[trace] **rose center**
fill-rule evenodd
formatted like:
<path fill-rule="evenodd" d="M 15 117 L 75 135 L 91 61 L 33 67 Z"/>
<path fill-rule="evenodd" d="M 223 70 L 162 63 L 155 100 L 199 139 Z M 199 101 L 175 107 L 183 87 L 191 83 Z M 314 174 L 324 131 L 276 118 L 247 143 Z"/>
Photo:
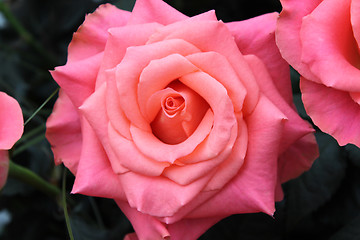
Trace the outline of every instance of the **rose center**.
<path fill-rule="evenodd" d="M 174 81 L 166 87 L 174 90 L 161 98 L 161 109 L 151 124 L 153 134 L 161 141 L 168 144 L 177 144 L 184 141 L 195 131 L 209 107 L 206 101 L 199 95 L 191 89 L 179 81 Z"/>
<path fill-rule="evenodd" d="M 164 112 L 167 116 L 171 118 L 175 116 L 175 115 L 183 110 L 185 106 L 185 99 L 180 95 L 175 95 L 174 93 L 174 95 L 166 97 L 162 102 L 162 108 Z"/>

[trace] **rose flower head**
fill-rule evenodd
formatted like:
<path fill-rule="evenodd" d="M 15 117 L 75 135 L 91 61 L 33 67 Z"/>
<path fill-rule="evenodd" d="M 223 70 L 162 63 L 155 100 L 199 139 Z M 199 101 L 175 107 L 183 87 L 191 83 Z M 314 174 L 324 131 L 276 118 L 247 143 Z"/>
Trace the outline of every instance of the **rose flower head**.
<path fill-rule="evenodd" d="M 7 150 L 11 149 L 17 140 L 19 140 L 23 132 L 23 117 L 21 109 L 17 101 L 13 98 L 3 92 L 0 92 L 0 189 L 2 189 L 6 182 L 8 174 L 9 164 L 9 158 Z"/>
<path fill-rule="evenodd" d="M 225 23 L 217 19 L 213 10 L 193 17 L 187 17 L 160 0 L 138 0 L 132 12 L 123 11 L 109 4 L 103 5 L 86 17 L 85 21 L 74 35 L 68 49 L 68 59 L 66 65 L 55 68 L 52 75 L 61 88 L 58 100 L 47 123 L 47 137 L 51 144 L 57 164 L 64 163 L 76 177 L 72 192 L 88 195 L 114 199 L 131 222 L 136 233 L 128 235 L 127 239 L 196 239 L 216 222 L 232 214 L 262 212 L 272 215 L 275 211 L 274 202 L 282 199 L 281 183 L 299 175 L 311 166 L 318 153 L 311 126 L 299 117 L 293 105 L 289 74 L 289 66 L 282 58 L 276 47 L 274 33 L 278 13 L 263 15 L 246 21 Z"/>
<path fill-rule="evenodd" d="M 321 130 L 333 136 L 341 146 L 350 143 L 360 146 L 360 72 L 359 68 L 360 56 L 359 48 L 360 38 L 360 2 L 355 0 L 338 1 L 334 0 L 306 0 L 302 1 L 290 0 L 282 0 L 283 9 L 279 18 L 276 37 L 277 43 L 284 58 L 301 74 L 300 85 L 304 105 L 307 113 Z"/>

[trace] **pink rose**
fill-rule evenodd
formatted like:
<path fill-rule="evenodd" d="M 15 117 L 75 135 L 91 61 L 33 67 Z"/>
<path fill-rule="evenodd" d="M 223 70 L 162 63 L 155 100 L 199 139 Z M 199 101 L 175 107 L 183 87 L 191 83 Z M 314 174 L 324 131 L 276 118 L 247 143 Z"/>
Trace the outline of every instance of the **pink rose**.
<path fill-rule="evenodd" d="M 283 10 L 278 21 L 277 34 L 277 43 L 284 58 L 302 75 L 300 85 L 305 109 L 314 122 L 321 130 L 334 136 L 341 146 L 350 143 L 360 146 L 360 72 L 359 67 L 360 17 L 360 2 L 355 0 L 345 0 L 341 1 L 331 0 L 282 0 Z"/>
<path fill-rule="evenodd" d="M 257 212 L 274 213 L 274 201 L 282 199 L 281 183 L 297 176 L 310 167 L 318 154 L 311 127 L 299 117 L 294 109 L 289 78 L 289 66 L 281 57 L 275 44 L 274 33 L 278 14 L 274 13 L 241 22 L 224 23 L 217 20 L 213 10 L 191 18 L 187 17 L 160 0 L 138 0 L 132 12 L 122 11 L 109 4 L 100 6 L 94 13 L 87 16 L 85 21 L 75 34 L 68 50 L 68 60 L 66 65 L 56 68 L 52 75 L 61 88 L 59 98 L 47 123 L 47 136 L 52 146 L 56 163 L 64 163 L 76 176 L 72 192 L 114 199 L 132 223 L 137 234 L 127 235 L 128 239 L 164 239 L 170 236 L 172 240 L 181 239 L 195 239 L 219 220 L 232 214 Z"/>
<path fill-rule="evenodd" d="M 6 182 L 8 173 L 9 163 L 8 153 L 7 150 L 11 149 L 14 144 L 21 136 L 23 132 L 23 118 L 21 109 L 17 101 L 3 92 L 0 92 L 0 189 L 2 189 Z"/>

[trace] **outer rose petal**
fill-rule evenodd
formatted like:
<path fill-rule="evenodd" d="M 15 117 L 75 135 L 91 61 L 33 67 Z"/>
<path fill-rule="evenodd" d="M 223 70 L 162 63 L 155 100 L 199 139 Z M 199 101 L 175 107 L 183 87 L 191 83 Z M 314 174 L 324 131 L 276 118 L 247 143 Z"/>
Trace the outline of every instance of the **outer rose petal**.
<path fill-rule="evenodd" d="M 290 81 L 289 76 L 289 64 L 282 58 L 274 40 L 275 38 L 275 30 L 278 17 L 278 13 L 271 13 L 263 15 L 245 21 L 225 23 L 234 37 L 241 53 L 245 55 L 251 54 L 256 56 L 261 59 L 262 62 L 266 67 L 271 77 L 271 81 L 276 87 L 282 98 L 290 104 L 293 101 Z M 259 84 L 260 88 L 261 84 Z"/>
<path fill-rule="evenodd" d="M 285 152 L 279 156 L 278 167 L 278 174 L 280 183 L 283 183 L 289 180 L 297 177 L 305 171 L 307 171 L 312 165 L 314 161 L 319 155 L 318 146 L 317 147 L 315 136 L 312 134 L 308 134 L 303 137 L 295 142 Z"/>
<path fill-rule="evenodd" d="M 120 63 L 124 56 L 128 47 L 132 46 L 136 46 L 145 44 L 151 34 L 162 25 L 155 23 L 151 23 L 147 24 L 142 24 L 134 26 L 128 26 L 112 28 L 108 30 L 108 40 L 107 40 L 104 52 L 104 56 L 101 62 L 101 66 L 99 72 L 96 84 L 97 87 L 103 83 L 107 77 L 106 71 L 113 68 Z M 124 36 L 128 36 L 125 39 Z"/>
<path fill-rule="evenodd" d="M 311 72 L 308 66 L 301 61 L 301 55 L 303 44 L 300 39 L 300 31 L 302 22 L 302 18 L 312 12 L 323 0 L 303 0 L 299 1 L 289 0 L 281 0 L 281 2 L 283 9 L 281 13 L 280 12 L 280 17 L 277 23 L 276 38 L 276 42 L 284 59 L 288 62 L 304 76 L 315 81 L 319 81 L 317 77 Z"/>
<path fill-rule="evenodd" d="M 155 218 L 145 214 L 139 212 L 135 209 L 131 208 L 124 202 L 120 201 L 116 201 L 119 206 L 124 213 L 130 220 L 137 234 L 133 233 L 126 236 L 124 240 L 171 240 L 196 239 L 201 236 L 204 232 L 217 222 L 223 218 L 218 216 L 209 218 L 189 219 L 184 219 L 175 223 L 168 225 L 166 225 Z"/>
<path fill-rule="evenodd" d="M 316 125 L 329 134 L 333 135 L 338 141 L 340 145 L 344 145 L 348 143 L 352 143 L 360 147 L 360 106 L 350 97 L 349 93 L 326 87 L 320 84 L 314 83 L 304 78 L 301 78 L 300 86 L 302 93 L 302 97 L 306 111 L 309 114 Z"/>
<path fill-rule="evenodd" d="M 132 235 L 130 239 L 153 240 L 170 240 L 170 235 L 163 223 L 162 223 L 154 217 L 150 216 L 151 215 L 144 214 L 130 207 L 127 202 L 116 200 L 116 202 L 123 212 L 130 220 L 137 234 L 137 236 Z"/>
<path fill-rule="evenodd" d="M 113 172 L 107 156 L 100 142 L 87 121 L 83 117 L 81 120 L 81 125 L 83 140 L 81 150 L 81 157 L 79 161 L 78 167 L 72 193 L 80 193 L 85 195 L 117 199 L 121 200 L 125 199 L 125 196 L 117 175 Z"/>
<path fill-rule="evenodd" d="M 68 61 L 66 65 L 58 68 L 51 72 L 53 77 L 70 98 L 76 107 L 80 106 L 85 99 L 94 91 L 95 82 L 99 69 L 102 56 L 108 37 L 108 29 L 110 28 L 124 26 L 130 16 L 129 12 L 121 10 L 110 4 L 103 4 L 93 13 L 88 15 L 84 23 L 83 24 L 74 35 L 68 49 Z"/>
<path fill-rule="evenodd" d="M 184 219 L 168 226 L 168 230 L 170 234 L 172 240 L 173 240 L 196 239 L 202 235 L 207 230 L 212 226 L 226 216 L 216 216 L 212 217 L 203 218 L 191 219 Z"/>
<path fill-rule="evenodd" d="M 292 101 L 288 102 L 281 96 L 274 84 L 264 64 L 257 57 L 250 55 L 245 56 L 245 57 L 253 71 L 261 90 L 265 96 L 269 98 L 274 105 L 285 114 L 288 120 L 285 124 L 282 142 L 280 145 L 280 153 L 288 149 L 289 146 L 293 144 L 293 143 L 307 134 L 311 133 L 314 131 L 309 123 L 300 118 L 296 111 L 293 107 Z M 290 80 L 288 76 L 288 81 L 290 84 Z"/>
<path fill-rule="evenodd" d="M 282 141 L 280 145 L 278 168 L 278 177 L 280 182 L 282 183 L 298 176 L 302 173 L 310 168 L 313 162 L 319 156 L 318 148 L 313 133 L 313 129 L 308 122 L 301 119 L 294 108 L 292 102 L 290 103 L 280 96 L 280 94 L 275 87 L 271 78 L 267 72 L 264 64 L 260 60 L 253 56 L 246 56 L 246 58 L 249 62 L 249 64 L 252 68 L 260 87 L 261 91 L 287 116 L 288 120 L 285 124 Z M 282 192 L 281 187 L 279 187 L 277 193 Z M 279 202 L 282 199 L 276 198 Z M 290 84 L 290 79 L 287 80 Z"/>
<path fill-rule="evenodd" d="M 3 92 L 0 92 L 0 150 L 10 149 L 21 136 L 23 132 L 23 118 L 21 109 L 17 101 Z"/>
<path fill-rule="evenodd" d="M 62 66 L 56 67 L 54 71 L 51 71 L 52 76 L 59 85 L 70 99 L 75 107 L 79 107 L 83 103 L 85 99 L 91 95 L 95 88 L 96 79 L 100 65 L 103 56 L 102 52 L 98 54 L 86 59 Z"/>
<path fill-rule="evenodd" d="M 359 24 L 357 12 L 360 4 L 358 0 L 350 0 L 338 1 L 334 0 L 314 1 L 308 0 L 300 1 L 282 0 L 283 11 L 280 15 L 277 32 L 277 43 L 284 57 L 303 77 L 301 81 L 301 88 L 303 92 L 303 99 L 306 111 L 321 130 L 333 135 L 341 145 L 352 143 L 359 144 L 359 128 L 353 118 L 359 114 L 360 90 L 359 52 L 358 37 Z M 315 82 L 312 84 L 308 81 Z"/>
<path fill-rule="evenodd" d="M 0 150 L 0 191 L 3 188 L 6 182 L 8 174 L 9 167 L 9 163 L 8 152 L 4 150 Z"/>
<path fill-rule="evenodd" d="M 126 173 L 119 176 L 127 198 L 127 200 L 130 206 L 135 208 L 140 212 L 159 217 L 168 217 L 174 215 L 177 211 L 190 202 L 203 190 L 215 172 L 214 169 L 205 176 L 196 181 L 184 186 L 182 186 L 164 177 L 149 177 L 131 172 Z"/>
<path fill-rule="evenodd" d="M 108 35 L 108 28 L 124 26 L 127 22 L 131 14 L 127 11 L 121 10 L 110 4 L 104 4 L 97 8 L 95 12 L 87 16 L 84 22 L 73 36 L 73 38 L 69 46 L 68 51 L 68 63 L 85 59 L 93 56 L 104 50 Z"/>
<path fill-rule="evenodd" d="M 109 140 L 108 133 L 107 135 L 108 130 L 108 126 L 112 124 L 109 123 L 108 115 L 104 106 L 106 105 L 106 94 L 108 94 L 107 89 L 106 82 L 101 87 L 96 90 L 84 103 L 80 108 L 80 111 L 85 117 L 91 126 L 93 130 L 97 135 L 108 157 L 112 167 L 113 171 L 117 174 L 129 171 L 121 165 L 118 160 L 113 150 L 110 145 Z M 117 122 L 121 122 L 121 119 L 113 119 Z"/>
<path fill-rule="evenodd" d="M 46 125 L 46 137 L 49 141 L 54 155 L 55 163 L 59 164 L 63 162 L 66 167 L 74 174 L 76 175 L 78 163 L 80 157 L 82 142 L 82 134 L 78 112 L 66 94 L 61 89 L 58 98 L 54 106 L 53 111 L 51 115 L 48 119 Z"/>
<path fill-rule="evenodd" d="M 319 77 L 321 81 L 324 85 L 346 91 L 360 92 L 360 72 L 358 68 L 359 56 L 358 47 L 354 37 L 350 20 L 350 0 L 336 1 L 338 0 L 328 0 L 322 2 L 312 13 L 304 18 L 301 31 L 301 38 L 304 45 L 302 52 L 302 61 L 308 64 L 312 72 Z M 334 11 L 335 7 L 338 10 Z M 343 79 L 346 75 L 346 80 Z"/>

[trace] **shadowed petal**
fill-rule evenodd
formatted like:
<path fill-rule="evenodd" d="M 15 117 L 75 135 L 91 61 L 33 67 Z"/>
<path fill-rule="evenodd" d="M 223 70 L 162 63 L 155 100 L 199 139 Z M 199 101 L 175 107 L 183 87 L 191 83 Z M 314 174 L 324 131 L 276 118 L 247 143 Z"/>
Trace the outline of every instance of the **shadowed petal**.
<path fill-rule="evenodd" d="M 66 94 L 61 90 L 60 90 L 58 98 L 54 106 L 53 112 L 48 119 L 46 123 L 46 137 L 50 143 L 54 156 L 55 163 L 58 164 L 64 163 L 65 166 L 75 175 L 76 175 L 78 163 L 80 159 L 81 150 L 82 142 L 82 134 L 79 116 L 77 110 L 72 103 Z"/>
<path fill-rule="evenodd" d="M 335 137 L 341 146 L 348 143 L 352 143 L 360 147 L 360 111 L 359 104 L 354 101 L 353 100 L 348 92 L 344 92 L 311 82 L 304 78 L 301 78 L 300 86 L 302 93 L 302 97 L 306 111 L 311 117 L 315 124 L 323 131 Z"/>

